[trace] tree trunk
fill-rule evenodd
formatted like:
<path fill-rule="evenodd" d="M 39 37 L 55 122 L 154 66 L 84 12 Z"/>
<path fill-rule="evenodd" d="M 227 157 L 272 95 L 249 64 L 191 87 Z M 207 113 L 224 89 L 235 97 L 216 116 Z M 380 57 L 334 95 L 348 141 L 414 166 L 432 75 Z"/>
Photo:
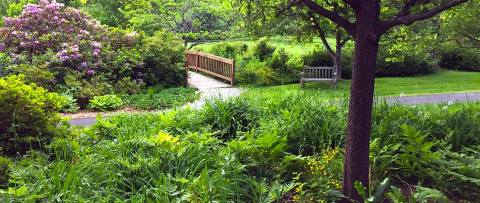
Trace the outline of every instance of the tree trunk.
<path fill-rule="evenodd" d="M 337 81 L 341 79 L 342 70 L 343 66 L 342 61 L 342 53 L 343 45 L 342 43 L 341 32 L 337 30 L 341 28 L 339 28 L 337 29 L 336 38 L 336 47 L 334 57 L 333 56 L 334 67 L 336 74 L 336 79 Z"/>
<path fill-rule="evenodd" d="M 360 202 L 364 202 L 363 198 L 358 193 L 354 187 L 354 182 L 359 181 L 367 190 L 367 196 L 369 185 L 369 148 L 371 125 L 375 75 L 376 62 L 380 36 L 377 32 L 377 26 L 379 23 L 379 3 L 373 0 L 369 3 L 363 3 L 356 9 L 356 16 L 357 24 L 355 34 L 355 54 L 352 76 L 348 120 L 348 124 L 345 151 L 343 190 L 344 194 L 351 199 Z M 351 202 L 348 200 L 343 200 L 343 202 Z"/>

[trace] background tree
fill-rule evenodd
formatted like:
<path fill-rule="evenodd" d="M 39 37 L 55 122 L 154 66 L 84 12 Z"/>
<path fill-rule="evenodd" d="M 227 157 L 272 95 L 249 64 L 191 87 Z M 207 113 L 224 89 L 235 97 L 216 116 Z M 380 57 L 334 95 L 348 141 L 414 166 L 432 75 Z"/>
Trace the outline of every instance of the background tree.
<path fill-rule="evenodd" d="M 164 29 L 173 32 L 182 38 L 186 47 L 190 44 L 190 48 L 203 41 L 213 39 L 223 39 L 231 28 L 232 20 L 229 16 L 228 4 L 223 4 L 219 1 L 213 0 L 204 0 L 200 1 L 186 0 L 129 0 L 121 9 L 122 13 L 125 15 L 129 23 L 133 28 L 142 30 L 150 35 L 159 30 Z"/>
<path fill-rule="evenodd" d="M 369 149 L 371 125 L 371 118 L 373 102 L 376 63 L 380 40 L 383 35 L 394 27 L 402 25 L 410 25 L 414 22 L 430 18 L 441 12 L 468 1 L 464 0 L 426 1 L 420 0 L 408 0 L 404 2 L 399 2 L 372 0 L 343 0 L 348 6 L 344 11 L 354 16 L 355 21 L 350 20 L 342 14 L 322 5 L 314 0 L 295 0 L 289 1 L 273 0 L 267 1 L 249 0 L 244 2 L 249 10 L 259 10 L 266 14 L 265 10 L 282 8 L 284 4 L 293 3 L 299 7 L 305 7 L 316 14 L 327 18 L 347 31 L 355 42 L 353 67 L 348 118 L 348 130 L 346 139 L 343 187 L 343 192 L 347 197 L 356 201 L 363 202 L 362 198 L 354 187 L 354 183 L 358 181 L 368 188 L 369 184 Z"/>
<path fill-rule="evenodd" d="M 320 15 L 316 14 L 307 8 L 303 7 L 295 7 L 296 3 L 292 1 L 287 1 L 276 9 L 270 9 L 270 2 L 266 1 L 264 2 L 259 2 L 255 5 L 256 9 L 251 9 L 252 5 L 246 4 L 238 10 L 245 15 L 246 26 L 243 27 L 251 32 L 254 36 L 271 36 L 278 35 L 295 36 L 298 41 L 310 41 L 315 37 L 319 37 L 327 53 L 331 58 L 337 74 L 337 79 L 341 79 L 343 47 L 352 38 L 344 29 Z M 322 3 L 323 6 L 331 8 L 336 12 L 341 13 L 345 16 L 349 15 L 346 4 L 342 2 L 328 1 Z M 331 37 L 335 39 L 335 43 L 328 42 Z"/>

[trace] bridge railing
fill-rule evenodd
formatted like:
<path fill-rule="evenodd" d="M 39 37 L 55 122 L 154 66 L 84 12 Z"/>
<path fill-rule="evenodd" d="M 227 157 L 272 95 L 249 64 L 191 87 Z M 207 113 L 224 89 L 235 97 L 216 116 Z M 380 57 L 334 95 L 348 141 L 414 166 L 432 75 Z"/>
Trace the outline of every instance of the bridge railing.
<path fill-rule="evenodd" d="M 191 69 L 198 72 L 200 71 L 212 76 L 228 81 L 229 81 L 232 86 L 234 85 L 235 73 L 235 61 L 233 60 L 224 58 L 210 54 L 198 51 L 186 51 L 186 65 L 187 69 Z"/>

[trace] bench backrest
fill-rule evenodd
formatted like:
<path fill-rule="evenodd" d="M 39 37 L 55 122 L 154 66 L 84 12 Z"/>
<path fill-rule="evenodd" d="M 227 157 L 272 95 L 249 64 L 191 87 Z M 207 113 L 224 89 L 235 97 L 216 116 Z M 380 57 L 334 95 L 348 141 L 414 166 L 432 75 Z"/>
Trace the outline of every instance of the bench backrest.
<path fill-rule="evenodd" d="M 306 78 L 328 78 L 332 79 L 335 78 L 334 68 L 332 67 L 313 67 L 305 66 L 303 72 L 303 77 Z"/>

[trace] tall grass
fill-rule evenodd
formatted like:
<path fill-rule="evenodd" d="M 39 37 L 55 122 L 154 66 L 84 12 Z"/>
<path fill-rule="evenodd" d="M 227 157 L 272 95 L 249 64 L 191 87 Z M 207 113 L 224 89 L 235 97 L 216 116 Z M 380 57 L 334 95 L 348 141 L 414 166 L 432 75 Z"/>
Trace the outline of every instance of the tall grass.
<path fill-rule="evenodd" d="M 325 102 L 326 93 L 318 91 L 315 95 L 308 91 L 291 91 L 287 89 L 281 93 L 247 94 L 237 99 L 226 101 L 212 101 L 200 110 L 185 109 L 154 114 L 121 115 L 103 120 L 92 126 L 75 132 L 69 137 L 57 138 L 50 144 L 47 152 L 32 152 L 13 161 L 8 171 L 8 182 L 0 191 L 0 201 L 11 201 L 113 202 L 117 201 L 138 202 L 255 202 L 328 200 L 335 201 L 328 191 L 340 189 L 342 161 L 347 109 L 346 101 L 333 99 L 331 103 Z M 389 176 L 397 186 L 404 182 L 440 190 L 453 200 L 480 201 L 478 194 L 480 189 L 478 124 L 480 120 L 478 103 L 468 104 L 424 106 L 413 107 L 381 104 L 375 105 L 372 133 L 372 183 L 377 183 Z"/>

